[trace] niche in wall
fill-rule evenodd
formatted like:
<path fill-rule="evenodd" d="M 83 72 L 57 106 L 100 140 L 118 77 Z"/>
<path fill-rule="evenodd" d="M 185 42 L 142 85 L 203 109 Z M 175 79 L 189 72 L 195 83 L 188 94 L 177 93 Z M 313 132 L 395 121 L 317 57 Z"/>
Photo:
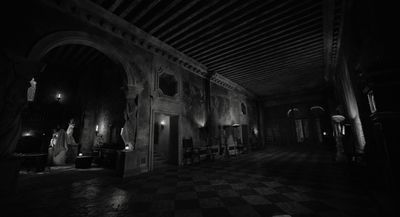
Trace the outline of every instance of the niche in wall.
<path fill-rule="evenodd" d="M 167 96 L 174 97 L 178 92 L 178 83 L 175 77 L 176 76 L 174 76 L 170 74 L 164 73 L 159 76 L 159 88 L 163 94 Z"/>

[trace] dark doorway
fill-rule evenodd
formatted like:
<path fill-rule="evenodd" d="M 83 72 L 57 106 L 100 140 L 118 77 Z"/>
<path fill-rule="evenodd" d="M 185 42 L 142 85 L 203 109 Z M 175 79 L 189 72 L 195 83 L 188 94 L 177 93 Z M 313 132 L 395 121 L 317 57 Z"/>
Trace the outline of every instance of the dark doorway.
<path fill-rule="evenodd" d="M 154 131 L 154 166 L 158 167 L 163 164 L 169 164 L 178 165 L 179 129 L 179 116 L 175 115 L 170 115 L 166 114 L 157 113 L 155 114 Z"/>

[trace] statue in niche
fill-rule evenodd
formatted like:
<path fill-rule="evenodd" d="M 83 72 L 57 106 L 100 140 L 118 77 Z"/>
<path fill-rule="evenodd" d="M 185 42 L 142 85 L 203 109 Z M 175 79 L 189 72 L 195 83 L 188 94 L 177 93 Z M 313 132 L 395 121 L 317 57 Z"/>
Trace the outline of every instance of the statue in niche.
<path fill-rule="evenodd" d="M 22 112 L 27 104 L 27 91 L 30 86 L 30 82 L 36 73 L 44 70 L 45 64 L 39 62 L 35 62 L 24 59 L 15 60 L 10 58 L 0 50 L 0 159 L 4 159 L 12 157 L 18 141 L 21 135 L 22 122 Z"/>
<path fill-rule="evenodd" d="M 138 100 L 139 96 L 137 94 L 134 100 L 128 100 L 124 114 L 125 123 L 123 129 L 121 133 L 121 136 L 126 146 L 128 146 L 130 150 L 134 149 L 136 144 L 137 133 L 138 117 Z"/>
<path fill-rule="evenodd" d="M 67 130 L 66 131 L 66 143 L 68 147 L 68 151 L 69 150 L 67 154 L 68 156 L 68 160 L 69 162 L 73 162 L 78 154 L 79 150 L 78 144 L 75 140 L 73 136 L 74 129 L 75 127 L 75 123 L 74 119 L 70 119 Z"/>
<path fill-rule="evenodd" d="M 34 101 L 35 94 L 36 90 L 36 87 L 37 83 L 33 77 L 30 82 L 30 85 L 32 85 L 28 88 L 27 93 L 27 100 L 30 102 Z"/>

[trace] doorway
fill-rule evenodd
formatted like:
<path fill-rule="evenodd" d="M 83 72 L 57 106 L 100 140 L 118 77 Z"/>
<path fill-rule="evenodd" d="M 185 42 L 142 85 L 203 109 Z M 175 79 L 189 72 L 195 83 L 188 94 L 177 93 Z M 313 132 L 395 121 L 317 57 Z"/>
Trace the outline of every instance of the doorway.
<path fill-rule="evenodd" d="M 172 115 L 160 113 L 155 113 L 154 124 L 153 123 L 154 128 L 153 133 L 154 139 L 153 137 L 154 145 L 154 157 L 153 159 L 155 168 L 159 167 L 166 164 L 177 165 L 179 164 L 179 159 L 178 155 L 179 151 L 179 115 Z"/>

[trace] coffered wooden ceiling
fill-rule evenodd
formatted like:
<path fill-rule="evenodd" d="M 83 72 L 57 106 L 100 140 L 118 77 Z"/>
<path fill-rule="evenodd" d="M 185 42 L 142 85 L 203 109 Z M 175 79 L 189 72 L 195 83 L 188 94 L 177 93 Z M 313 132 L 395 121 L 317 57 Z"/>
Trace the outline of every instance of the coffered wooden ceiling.
<path fill-rule="evenodd" d="M 119 17 L 125 20 L 203 64 L 211 71 L 219 73 L 260 96 L 264 96 L 315 88 L 324 84 L 324 76 L 326 71 L 335 60 L 337 50 L 339 42 L 339 31 L 341 27 L 342 13 L 341 0 L 195 0 L 90 0 L 98 5 Z"/>

